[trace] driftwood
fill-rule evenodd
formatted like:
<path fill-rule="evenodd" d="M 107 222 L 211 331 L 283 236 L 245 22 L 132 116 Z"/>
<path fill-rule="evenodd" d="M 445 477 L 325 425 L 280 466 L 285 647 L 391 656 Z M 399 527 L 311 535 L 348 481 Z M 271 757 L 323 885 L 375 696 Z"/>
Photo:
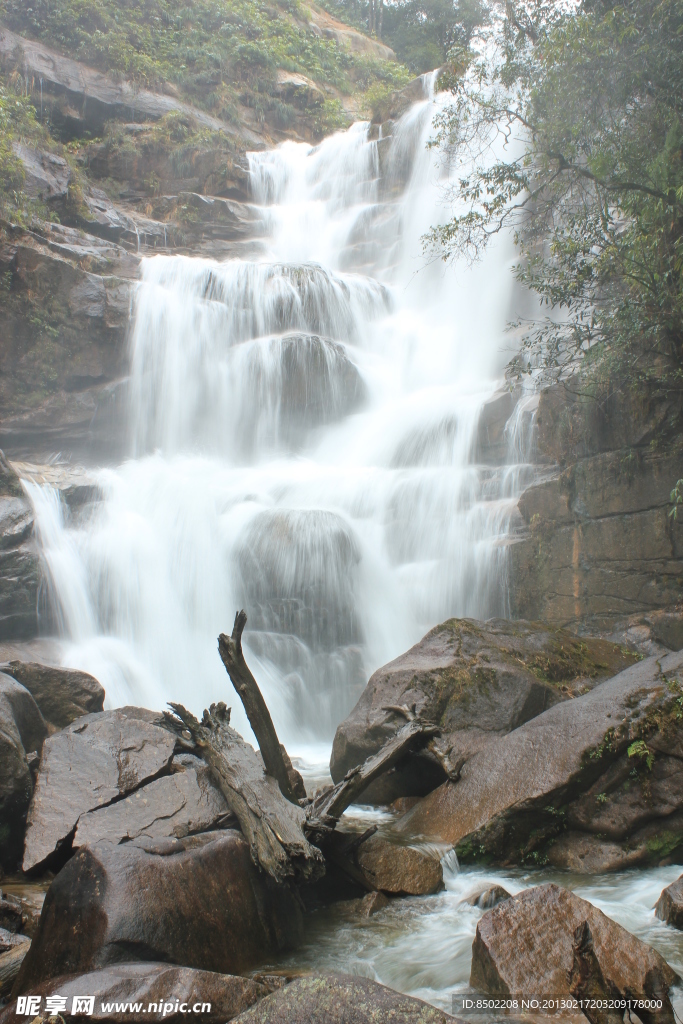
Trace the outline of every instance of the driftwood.
<path fill-rule="evenodd" d="M 573 965 L 568 973 L 569 989 L 574 998 L 587 1002 L 582 1011 L 591 1024 L 623 1024 L 623 1010 L 610 1009 L 610 1001 L 622 998 L 613 983 L 606 980 L 595 953 L 592 935 L 588 922 L 586 920 L 575 929 L 573 940 Z"/>
<path fill-rule="evenodd" d="M 0 996 L 9 994 L 14 981 L 18 974 L 22 963 L 30 947 L 30 942 L 27 938 L 24 942 L 14 945 L 8 950 L 0 955 Z"/>
<path fill-rule="evenodd" d="M 266 772 L 262 761 L 254 750 L 229 724 L 230 709 L 221 703 L 210 707 L 200 722 L 180 704 L 170 704 L 175 715 L 166 714 L 166 721 L 181 736 L 184 728 L 189 732 L 195 752 L 203 758 L 209 767 L 215 782 L 235 816 L 250 847 L 252 859 L 277 881 L 310 882 L 324 874 L 324 859 L 319 849 L 309 843 L 304 833 L 305 813 L 299 806 L 285 799 L 276 780 Z"/>
<path fill-rule="evenodd" d="M 310 882 L 324 874 L 325 858 L 318 846 L 322 846 L 328 859 L 366 888 L 372 888 L 354 861 L 355 850 L 374 830 L 370 830 L 360 837 L 347 837 L 333 831 L 344 812 L 376 778 L 395 766 L 407 753 L 425 746 L 439 732 L 438 727 L 421 723 L 408 709 L 400 709 L 409 720 L 378 752 L 352 771 L 336 786 L 330 787 L 313 800 L 308 800 L 300 774 L 294 770 L 284 747 L 280 744 L 267 705 L 244 658 L 241 639 L 247 619 L 244 610 L 236 614 L 232 635 L 220 634 L 218 651 L 242 703 L 260 748 L 260 755 L 229 725 L 230 709 L 222 702 L 205 711 L 201 723 L 180 704 L 171 704 L 174 714 L 165 713 L 166 723 L 177 733 L 179 745 L 204 758 L 250 846 L 252 860 L 278 881 Z"/>
<path fill-rule="evenodd" d="M 276 779 L 284 797 L 294 803 L 306 798 L 305 788 L 300 775 L 294 769 L 285 748 L 280 744 L 268 708 L 259 688 L 244 658 L 242 647 L 242 634 L 248 618 L 243 610 L 236 614 L 231 637 L 221 633 L 218 639 L 218 650 L 232 683 L 240 698 L 259 746 L 267 774 Z"/>
<path fill-rule="evenodd" d="M 439 732 L 438 727 L 425 724 L 416 719 L 408 722 L 384 745 L 378 753 L 366 759 L 364 763 L 348 772 L 342 781 L 316 798 L 307 810 L 308 828 L 312 831 L 321 826 L 323 830 L 333 828 L 346 809 L 360 797 L 365 789 L 376 779 L 392 768 L 409 752 L 423 745 Z"/>

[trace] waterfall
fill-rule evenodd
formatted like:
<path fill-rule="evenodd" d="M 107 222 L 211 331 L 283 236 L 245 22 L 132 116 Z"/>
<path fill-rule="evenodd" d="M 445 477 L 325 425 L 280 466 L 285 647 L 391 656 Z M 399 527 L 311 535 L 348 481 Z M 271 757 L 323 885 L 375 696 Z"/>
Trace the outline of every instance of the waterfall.
<path fill-rule="evenodd" d="M 420 244 L 425 231 L 448 217 L 443 191 L 458 168 L 428 146 L 434 116 L 444 102 L 427 75 L 424 100 L 379 133 L 363 122 L 314 146 L 292 142 L 248 156 L 259 252 L 222 262 L 198 257 L 159 255 L 143 260 L 130 343 L 130 460 L 95 474 L 103 497 L 78 523 L 66 520 L 55 497 L 32 486 L 38 525 L 65 639 L 64 660 L 101 678 L 110 706 L 130 702 L 156 707 L 177 699 L 198 712 L 212 701 L 233 697 L 216 649 L 217 633 L 230 630 L 235 609 L 244 606 L 249 618 L 244 646 L 284 739 L 329 739 L 376 667 L 401 653 L 445 617 L 505 615 L 506 545 L 516 498 L 529 476 L 530 408 L 522 405 L 508 426 L 509 461 L 479 459 L 478 430 L 482 406 L 498 389 L 511 352 L 504 328 L 513 312 L 512 239 L 501 235 L 480 264 L 466 268 L 426 262 Z M 237 727 L 247 731 L 240 707 L 233 707 Z"/>

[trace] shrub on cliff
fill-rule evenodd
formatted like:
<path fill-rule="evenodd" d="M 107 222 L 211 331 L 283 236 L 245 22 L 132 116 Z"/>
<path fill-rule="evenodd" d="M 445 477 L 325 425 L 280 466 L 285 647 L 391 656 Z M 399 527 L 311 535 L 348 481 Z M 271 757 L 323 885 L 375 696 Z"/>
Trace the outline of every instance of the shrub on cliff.
<path fill-rule="evenodd" d="M 526 4 L 508 3 L 479 58 L 458 48 L 450 57 L 463 73 L 447 82 L 454 98 L 440 119 L 437 143 L 474 154 L 474 169 L 453 187 L 454 218 L 432 231 L 427 243 L 446 258 L 476 259 L 491 238 L 507 226 L 514 226 L 522 257 L 516 269 L 518 279 L 538 295 L 546 315 L 526 324 L 526 365 L 539 361 L 556 374 L 580 367 L 586 380 L 670 396 L 683 394 L 683 2 L 679 0 L 621 0 L 584 0 L 575 8 L 536 0 Z"/>

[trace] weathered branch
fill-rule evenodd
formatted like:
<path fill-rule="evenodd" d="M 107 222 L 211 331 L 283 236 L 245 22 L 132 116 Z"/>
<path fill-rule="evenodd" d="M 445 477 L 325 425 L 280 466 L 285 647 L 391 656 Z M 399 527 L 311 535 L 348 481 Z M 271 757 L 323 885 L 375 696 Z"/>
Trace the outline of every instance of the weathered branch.
<path fill-rule="evenodd" d="M 179 734 L 183 727 L 189 731 L 196 751 L 208 765 L 214 780 L 237 819 L 250 848 L 252 859 L 279 883 L 291 879 L 298 882 L 313 881 L 324 873 L 324 860 L 320 851 L 304 835 L 305 813 L 298 805 L 285 799 L 276 780 L 264 771 L 263 763 L 254 750 L 229 724 L 229 712 L 224 703 L 213 705 L 200 722 L 180 704 L 170 704 L 176 716 L 166 713 L 166 722 Z"/>
<path fill-rule="evenodd" d="M 245 661 L 242 648 L 242 634 L 248 618 L 243 610 L 236 614 L 232 635 L 220 634 L 218 641 L 218 650 L 232 683 L 240 698 L 259 746 L 266 772 L 276 780 L 284 797 L 295 804 L 306 796 L 303 780 L 293 767 L 285 749 L 280 743 L 269 711 L 258 685 Z"/>
<path fill-rule="evenodd" d="M 315 834 L 317 828 L 321 826 L 328 829 L 334 826 L 349 805 L 355 802 L 369 785 L 377 778 L 389 770 L 409 752 L 426 744 L 439 730 L 437 726 L 427 725 L 416 719 L 407 722 L 381 749 L 378 753 L 366 759 L 364 763 L 349 771 L 343 780 L 331 789 L 323 793 L 313 801 L 307 810 L 308 821 L 307 832 Z"/>

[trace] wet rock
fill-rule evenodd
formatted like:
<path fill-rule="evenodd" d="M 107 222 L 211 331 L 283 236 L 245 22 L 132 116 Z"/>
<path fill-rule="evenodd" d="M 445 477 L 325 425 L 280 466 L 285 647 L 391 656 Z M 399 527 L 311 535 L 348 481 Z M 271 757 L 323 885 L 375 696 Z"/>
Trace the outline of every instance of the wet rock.
<path fill-rule="evenodd" d="M 445 1024 L 457 1019 L 419 1000 L 408 997 L 366 978 L 337 974 L 313 974 L 298 979 L 262 1000 L 237 1018 L 240 1024 L 397 1024 Z"/>
<path fill-rule="evenodd" d="M 587 640 L 535 623 L 494 620 L 483 622 L 453 619 L 436 627 L 407 653 L 375 672 L 354 709 L 337 730 L 332 750 L 331 775 L 338 782 L 346 772 L 376 751 L 406 720 L 396 708 L 414 706 L 419 718 L 439 725 L 443 731 L 437 745 L 453 774 L 492 738 L 510 732 L 557 703 L 593 686 L 597 680 L 615 674 L 635 659 L 606 641 Z M 431 778 L 424 778 L 424 755 L 414 757 L 383 784 L 381 795 L 384 800 L 403 795 L 424 795 L 417 788 L 424 779 L 432 789 L 445 774 L 432 763 Z M 370 789 L 363 799 L 376 800 L 379 794 Z M 386 792 L 388 783 L 396 787 L 393 795 Z"/>
<path fill-rule="evenodd" d="M 655 906 L 656 916 L 667 923 L 679 929 L 683 929 L 683 875 L 680 878 L 663 890 Z"/>
<path fill-rule="evenodd" d="M 10 464 L 2 450 L 0 450 L 0 495 L 10 497 L 24 498 L 25 496 L 18 476 Z"/>
<path fill-rule="evenodd" d="M 497 884 L 488 888 L 478 890 L 465 898 L 464 902 L 470 905 L 485 910 L 492 909 L 500 903 L 511 898 L 509 893 L 502 887 Z"/>
<path fill-rule="evenodd" d="M 589 924 L 596 958 L 606 982 L 622 994 L 637 999 L 662 999 L 664 1006 L 661 1012 L 643 1015 L 644 1024 L 675 1021 L 667 992 L 677 979 L 677 975 L 658 953 L 607 917 L 585 900 L 554 884 L 545 884 L 522 892 L 487 912 L 479 921 L 473 945 L 470 985 L 477 990 L 491 995 L 534 996 L 569 996 L 569 977 L 574 961 L 574 933 L 584 921 Z"/>
<path fill-rule="evenodd" d="M 671 759 L 677 756 L 683 734 L 677 714 L 683 676 L 683 651 L 663 658 L 650 658 L 636 664 L 572 701 L 560 703 L 482 750 L 463 767 L 459 781 L 445 783 L 400 819 L 394 828 L 403 833 L 429 835 L 456 846 L 459 859 L 464 860 L 485 856 L 508 861 L 523 860 L 532 850 L 543 851 L 545 843 L 562 835 L 568 813 L 578 816 L 583 801 L 600 813 L 606 804 L 597 800 L 625 756 L 637 778 L 631 778 L 634 787 L 626 791 L 625 807 L 636 810 L 618 820 L 642 820 L 640 797 L 632 802 L 629 793 L 639 788 L 642 795 L 658 757 L 665 766 L 664 779 Z M 649 808 L 650 823 L 665 831 L 673 816 L 676 788 L 673 784 Z M 652 859 L 657 857 L 657 846 L 654 842 Z M 658 856 L 670 854 L 670 848 Z"/>
<path fill-rule="evenodd" d="M 38 932 L 17 983 L 15 996 L 59 975 L 80 974 L 126 960 L 165 962 L 236 975 L 297 944 L 302 938 L 302 916 L 298 901 L 286 886 L 278 886 L 253 866 L 246 841 L 239 832 L 227 830 L 174 840 L 137 839 L 118 846 L 104 840 L 79 850 L 57 875 L 46 896 Z"/>
<path fill-rule="evenodd" d="M 169 767 L 175 746 L 175 736 L 146 719 L 155 717 L 142 709 L 127 708 L 85 716 L 48 738 L 44 745 L 36 786 L 28 817 L 22 869 L 29 871 L 42 864 L 61 847 L 73 831 L 81 815 L 97 807 L 101 807 L 135 789 Z"/>
<path fill-rule="evenodd" d="M 370 893 L 359 901 L 359 913 L 361 916 L 368 917 L 372 916 L 379 911 L 386 908 L 390 902 L 389 898 L 381 891 Z"/>
<path fill-rule="evenodd" d="M 373 887 L 387 893 L 409 895 L 426 895 L 431 894 L 443 888 L 443 873 L 439 857 L 434 851 L 389 841 L 385 836 L 375 833 L 358 848 L 357 859 L 359 868 Z"/>
<path fill-rule="evenodd" d="M 64 728 L 76 719 L 89 714 L 103 711 L 105 692 L 103 687 L 93 676 L 81 671 L 44 665 L 36 662 L 13 661 L 6 665 L 0 665 L 0 670 L 7 673 L 29 690 L 46 721 L 58 729 Z"/>
<path fill-rule="evenodd" d="M 202 832 L 215 828 L 220 821 L 231 816 L 223 795 L 213 784 L 206 763 L 192 755 L 184 754 L 174 758 L 171 766 L 173 774 L 158 779 L 138 789 L 123 799 L 83 814 L 79 819 L 73 841 L 74 848 L 105 839 L 115 843 L 126 842 L 143 834 L 152 839 L 168 837 L 182 838 L 192 833 Z"/>
<path fill-rule="evenodd" d="M 31 753 L 40 751 L 48 729 L 31 694 L 10 676 L 0 673 L 0 866 L 7 870 L 14 870 L 21 858 L 25 823 L 33 788 L 33 783 L 28 758 Z M 4 924 L 0 906 L 0 925 Z"/>
<path fill-rule="evenodd" d="M 54 979 L 31 989 L 32 994 L 42 996 L 59 995 L 66 1000 L 66 1009 L 69 1019 L 143 1022 L 161 1020 L 174 1022 L 185 1021 L 196 1004 L 210 1004 L 210 1010 L 202 1013 L 201 1020 L 210 1023 L 230 1020 L 272 991 L 272 986 L 251 979 L 167 964 L 147 963 L 121 963 L 81 975 Z M 94 1010 L 90 1014 L 73 1012 L 73 999 L 85 993 L 95 996 Z M 117 1012 L 114 1008 L 103 1010 L 103 1003 L 140 1004 L 139 1012 Z M 0 1015 L 0 1024 L 7 1024 L 16 1019 L 16 1003 L 11 1003 Z M 149 1004 L 155 1004 L 157 1009 L 148 1011 Z M 184 1013 L 179 1009 L 185 1003 Z"/>
<path fill-rule="evenodd" d="M 71 167 L 64 158 L 56 154 L 35 149 L 22 144 L 15 143 L 12 148 L 22 164 L 24 172 L 23 189 L 30 198 L 44 202 L 63 202 L 67 199 L 72 177 Z"/>
<path fill-rule="evenodd" d="M 45 579 L 41 560 L 37 551 L 28 543 L 8 550 L 0 550 L 0 640 L 8 640 L 30 638 L 37 635 L 39 627 L 38 614 L 39 595 Z"/>
<path fill-rule="evenodd" d="M 25 497 L 6 496 L 2 495 L 0 499 L 0 549 L 16 547 L 28 539 L 32 533 L 34 520 L 33 511 L 29 501 Z"/>

